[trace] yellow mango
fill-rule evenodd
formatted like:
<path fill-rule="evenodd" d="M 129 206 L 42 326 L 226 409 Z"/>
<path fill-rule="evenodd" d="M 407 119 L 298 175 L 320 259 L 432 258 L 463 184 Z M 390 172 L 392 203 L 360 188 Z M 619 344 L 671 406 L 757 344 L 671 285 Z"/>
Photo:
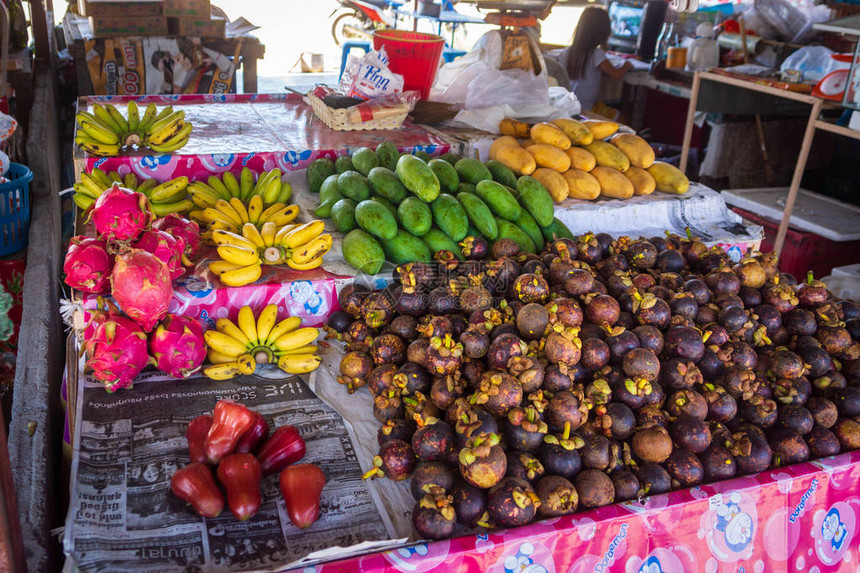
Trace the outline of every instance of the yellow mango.
<path fill-rule="evenodd" d="M 596 166 L 596 160 L 593 154 L 581 147 L 574 146 L 567 150 L 566 153 L 571 161 L 571 168 L 577 169 L 589 172 Z"/>
<path fill-rule="evenodd" d="M 657 190 L 670 193 L 682 194 L 688 191 L 689 187 L 689 180 L 684 173 L 672 165 L 664 162 L 656 161 L 646 170 L 652 175 L 655 180 Z"/>
<path fill-rule="evenodd" d="M 570 159 L 564 151 L 552 145 L 536 143 L 526 148 L 530 152 L 534 158 L 536 163 L 539 167 L 546 167 L 559 172 L 567 171 L 570 167 Z"/>
<path fill-rule="evenodd" d="M 537 169 L 532 173 L 532 177 L 542 184 L 547 190 L 551 196 L 554 202 L 560 202 L 567 198 L 569 193 L 568 183 L 561 173 L 552 169 L 542 167 Z"/>
<path fill-rule="evenodd" d="M 592 170 L 591 174 L 596 178 L 600 185 L 601 195 L 609 198 L 626 199 L 632 197 L 635 191 L 633 183 L 618 170 L 613 168 L 601 166 L 597 166 Z"/>
<path fill-rule="evenodd" d="M 634 195 L 639 196 L 652 194 L 656 187 L 656 182 L 649 172 L 644 169 L 632 165 L 628 170 L 624 172 L 624 176 L 634 185 Z"/>
<path fill-rule="evenodd" d="M 584 148 L 594 156 L 598 166 L 609 167 L 616 169 L 622 172 L 626 171 L 630 165 L 630 161 L 625 154 L 612 144 L 602 141 L 595 141 Z"/>
<path fill-rule="evenodd" d="M 610 142 L 623 152 L 629 159 L 631 165 L 639 168 L 646 169 L 654 163 L 655 159 L 655 153 L 652 147 L 642 138 L 633 134 L 618 134 L 611 138 Z"/>
<path fill-rule="evenodd" d="M 532 125 L 530 132 L 530 137 L 536 143 L 543 143 L 552 145 L 566 151 L 571 147 L 571 140 L 561 129 L 550 123 L 542 122 Z"/>
<path fill-rule="evenodd" d="M 515 146 L 519 146 L 519 141 L 515 138 L 511 136 L 501 136 L 494 141 L 491 145 L 489 151 L 489 155 L 490 159 L 495 159 L 494 155 L 495 155 L 500 148 L 511 145 Z"/>
<path fill-rule="evenodd" d="M 491 150 L 490 158 L 498 161 L 502 163 L 512 170 L 517 175 L 529 175 L 533 173 L 537 166 L 535 160 L 529 151 L 520 147 L 519 145 L 507 145 L 496 149 L 494 154 Z"/>
<path fill-rule="evenodd" d="M 594 140 L 603 140 L 615 134 L 619 128 L 619 124 L 612 121 L 591 120 L 587 120 L 583 122 L 588 130 L 592 133 Z"/>
<path fill-rule="evenodd" d="M 579 169 L 571 169 L 561 174 L 568 184 L 569 193 L 568 196 L 573 199 L 592 200 L 598 198 L 601 192 L 601 187 L 599 181 L 589 173 Z"/>
<path fill-rule="evenodd" d="M 573 145 L 587 145 L 593 141 L 594 136 L 584 123 L 573 119 L 560 118 L 549 122 L 563 131 L 570 140 Z"/>
<path fill-rule="evenodd" d="M 529 136 L 530 125 L 526 123 L 520 122 L 510 118 L 506 118 L 500 121 L 499 129 L 500 133 L 518 138 L 524 138 Z"/>

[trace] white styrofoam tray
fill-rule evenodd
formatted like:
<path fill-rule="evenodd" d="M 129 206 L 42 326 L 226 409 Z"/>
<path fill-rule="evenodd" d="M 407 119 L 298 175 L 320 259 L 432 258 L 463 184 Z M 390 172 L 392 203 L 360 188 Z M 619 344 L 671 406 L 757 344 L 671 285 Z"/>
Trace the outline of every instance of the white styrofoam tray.
<path fill-rule="evenodd" d="M 801 231 L 810 232 L 834 241 L 847 241 L 860 240 L 860 207 L 800 188 L 790 220 L 790 227 Z M 781 221 L 788 193 L 788 188 L 775 188 L 737 189 L 722 191 L 726 203 L 776 221 Z"/>

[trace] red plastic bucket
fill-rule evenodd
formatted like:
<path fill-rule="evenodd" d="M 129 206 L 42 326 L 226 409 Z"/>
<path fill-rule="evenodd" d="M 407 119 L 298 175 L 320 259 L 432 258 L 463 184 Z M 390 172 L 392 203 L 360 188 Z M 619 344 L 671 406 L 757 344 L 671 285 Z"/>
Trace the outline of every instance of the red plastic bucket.
<path fill-rule="evenodd" d="M 404 77 L 404 91 L 413 90 L 420 91 L 422 99 L 427 99 L 436 75 L 444 45 L 444 39 L 439 35 L 400 30 L 376 30 L 373 35 L 374 49 L 379 51 L 383 46 L 389 59 L 389 66 L 391 71 Z"/>

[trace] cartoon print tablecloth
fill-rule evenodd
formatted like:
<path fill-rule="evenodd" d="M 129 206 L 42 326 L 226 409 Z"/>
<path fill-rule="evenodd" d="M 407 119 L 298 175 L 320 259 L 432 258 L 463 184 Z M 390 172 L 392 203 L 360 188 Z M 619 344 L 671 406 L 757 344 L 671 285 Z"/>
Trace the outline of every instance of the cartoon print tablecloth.
<path fill-rule="evenodd" d="M 76 162 L 79 170 L 84 169 L 89 173 L 95 165 L 106 171 L 115 170 L 122 175 L 133 171 L 139 178 L 152 178 L 162 181 L 184 175 L 193 180 L 205 179 L 210 175 L 230 171 L 237 174 L 246 166 L 257 173 L 277 168 L 283 172 L 306 168 L 316 158 L 340 155 L 364 146 L 375 148 L 379 143 L 390 141 L 402 151 L 424 150 L 432 155 L 447 152 L 451 147 L 442 138 L 407 120 L 400 129 L 350 132 L 332 130 L 314 116 L 311 108 L 296 94 L 267 95 L 259 94 L 227 94 L 223 95 L 131 96 L 91 96 L 83 102 L 112 103 L 125 115 L 127 102 L 133 99 L 142 107 L 153 101 L 159 106 L 171 105 L 177 110 L 184 110 L 188 121 L 194 125 L 189 143 L 175 154 L 154 154 L 144 152 L 114 157 L 98 157 L 82 154 Z"/>
<path fill-rule="evenodd" d="M 414 545 L 402 549 L 319 565 L 303 571 L 319 573 L 343 573 L 353 571 L 420 573 L 448 571 L 502 573 L 804 573 L 853 572 L 860 570 L 860 452 L 849 453 L 714 484 L 647 498 L 646 503 L 629 502 L 544 521 L 520 528 Z"/>

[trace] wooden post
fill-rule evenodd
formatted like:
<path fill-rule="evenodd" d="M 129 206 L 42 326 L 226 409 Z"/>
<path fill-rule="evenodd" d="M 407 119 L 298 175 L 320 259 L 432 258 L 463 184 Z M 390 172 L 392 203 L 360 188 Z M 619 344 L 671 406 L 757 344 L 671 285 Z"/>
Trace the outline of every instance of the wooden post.
<path fill-rule="evenodd" d="M 774 252 L 779 256 L 784 244 L 793 208 L 800 186 L 816 128 L 815 124 L 819 117 L 824 100 L 816 99 L 812 106 L 798 158 L 787 197 L 782 219 L 778 231 L 774 248 Z"/>
<path fill-rule="evenodd" d="M 701 81 L 700 72 L 696 71 L 694 74 L 688 111 L 683 138 L 681 155 L 679 169 L 686 174 L 686 170 L 694 123 L 695 114 Z"/>
<path fill-rule="evenodd" d="M 26 571 L 23 544 L 20 523 L 17 508 L 6 438 L 5 425 L 2 409 L 0 407 L 0 495 L 3 499 L 0 503 L 0 570 L 17 573 L 22 573 Z"/>

